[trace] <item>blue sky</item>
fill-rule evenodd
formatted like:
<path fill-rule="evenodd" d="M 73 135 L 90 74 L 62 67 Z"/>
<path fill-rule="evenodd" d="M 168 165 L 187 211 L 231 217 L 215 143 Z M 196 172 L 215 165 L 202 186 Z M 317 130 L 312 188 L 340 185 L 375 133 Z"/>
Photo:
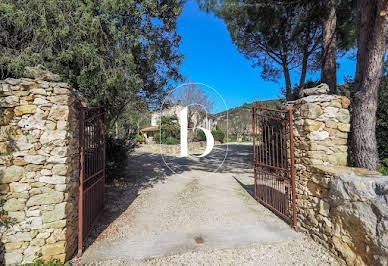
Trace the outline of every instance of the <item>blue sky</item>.
<path fill-rule="evenodd" d="M 221 94 L 229 108 L 237 107 L 247 102 L 251 102 L 255 99 L 265 100 L 277 98 L 281 97 L 280 88 L 285 85 L 283 78 L 276 82 L 272 82 L 263 80 L 260 75 L 260 68 L 252 68 L 252 62 L 248 60 L 238 51 L 237 47 L 233 44 L 226 26 L 223 21 L 213 15 L 200 10 L 197 3 L 193 0 L 188 0 L 185 5 L 182 13 L 178 20 L 178 33 L 182 36 L 181 51 L 186 57 L 181 66 L 180 70 L 183 75 L 192 81 L 197 82 L 204 83 L 214 88 Z M 354 76 L 356 64 L 356 62 L 347 57 L 337 59 L 340 66 L 337 72 L 337 83 L 342 84 L 345 76 Z M 225 108 L 221 101 L 217 101 L 213 113 L 224 111 Z M 292 84 L 298 83 L 299 73 L 291 73 Z M 307 78 L 319 79 L 320 73 L 318 72 L 312 75 L 310 73 Z"/>

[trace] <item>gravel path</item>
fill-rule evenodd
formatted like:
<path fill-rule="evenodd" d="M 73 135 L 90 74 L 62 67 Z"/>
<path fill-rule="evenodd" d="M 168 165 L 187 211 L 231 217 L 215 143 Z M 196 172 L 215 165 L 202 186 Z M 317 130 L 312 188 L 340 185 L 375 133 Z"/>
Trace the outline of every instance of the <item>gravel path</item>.
<path fill-rule="evenodd" d="M 203 231 L 210 230 L 221 231 L 225 228 L 237 228 L 242 226 L 266 223 L 275 226 L 281 230 L 291 230 L 288 225 L 278 218 L 271 212 L 256 202 L 250 195 L 253 183 L 250 153 L 250 146 L 244 145 L 229 145 L 229 151 L 228 156 L 218 173 L 208 172 L 218 167 L 225 153 L 226 146 L 218 146 L 217 150 L 207 160 L 166 157 L 167 164 L 177 173 L 172 173 L 165 165 L 159 154 L 146 153 L 142 151 L 136 151 L 131 157 L 126 176 L 107 188 L 107 205 L 101 217 L 88 240 L 88 248 L 85 253 L 84 259 L 101 245 L 117 239 L 128 239 L 147 240 L 171 232 L 185 232 L 191 230 Z M 112 259 L 101 261 L 92 265 L 163 265 L 170 264 L 201 265 L 205 264 L 220 265 L 254 264 L 267 265 L 337 265 L 336 261 L 331 257 L 325 249 L 299 232 L 295 239 L 281 240 L 275 239 L 266 243 L 252 244 L 230 248 L 214 248 L 207 250 L 185 250 L 183 254 L 171 254 L 171 250 L 165 256 L 154 258 L 116 260 Z M 73 259 L 74 265 L 80 264 L 79 260 Z"/>

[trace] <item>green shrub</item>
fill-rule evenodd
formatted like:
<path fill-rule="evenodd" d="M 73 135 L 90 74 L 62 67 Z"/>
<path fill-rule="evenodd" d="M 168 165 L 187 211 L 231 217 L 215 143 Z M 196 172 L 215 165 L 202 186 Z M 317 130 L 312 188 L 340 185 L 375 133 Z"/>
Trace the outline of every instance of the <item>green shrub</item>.
<path fill-rule="evenodd" d="M 216 131 L 212 131 L 212 134 L 214 138 L 216 141 L 220 141 L 222 143 L 224 142 L 225 134 L 222 130 L 218 129 L 214 130 Z"/>
<path fill-rule="evenodd" d="M 206 136 L 204 132 L 202 131 L 204 130 L 197 130 L 196 134 L 199 141 L 206 141 Z"/>
<path fill-rule="evenodd" d="M 171 145 L 180 143 L 180 128 L 178 124 L 177 123 L 177 118 L 176 116 L 173 116 L 169 117 L 162 117 L 161 122 L 161 130 L 154 135 L 154 140 L 156 143 L 163 144 L 167 144 Z"/>
<path fill-rule="evenodd" d="M 249 142 L 253 139 L 252 138 L 251 136 L 243 135 L 242 137 L 242 141 L 245 142 Z"/>
<path fill-rule="evenodd" d="M 145 136 L 138 134 L 137 134 L 135 138 L 136 141 L 138 142 L 142 142 L 146 141 L 146 140 Z"/>
<path fill-rule="evenodd" d="M 228 142 L 237 142 L 237 140 L 236 136 L 228 136 L 227 140 L 225 141 Z"/>
<path fill-rule="evenodd" d="M 126 167 L 127 163 L 128 155 L 129 151 L 134 148 L 134 144 L 129 144 L 123 139 L 117 139 L 110 136 L 106 136 L 105 140 L 106 154 L 106 178 L 108 182 L 112 181 L 115 177 L 117 175 Z"/>
<path fill-rule="evenodd" d="M 172 137 L 168 137 L 165 142 L 164 144 L 173 145 L 179 144 L 181 142 L 177 139 Z"/>

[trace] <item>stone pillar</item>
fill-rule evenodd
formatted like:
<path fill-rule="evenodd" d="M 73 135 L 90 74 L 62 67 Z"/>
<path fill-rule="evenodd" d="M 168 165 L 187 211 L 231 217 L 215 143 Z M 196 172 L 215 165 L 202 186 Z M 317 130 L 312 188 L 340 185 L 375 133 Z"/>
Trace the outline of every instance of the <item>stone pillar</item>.
<path fill-rule="evenodd" d="M 328 89 L 327 85 L 321 83 L 318 87 L 302 91 L 307 96 L 292 103 L 296 109 L 294 116 L 294 139 L 296 179 L 296 184 L 298 223 L 302 230 L 305 219 L 310 215 L 312 220 L 314 220 L 312 208 L 321 208 L 323 213 L 328 205 L 325 199 L 328 192 L 329 180 L 316 180 L 312 172 L 314 167 L 346 166 L 347 160 L 347 139 L 350 128 L 350 117 L 348 108 L 350 103 L 349 99 L 345 96 L 327 95 Z"/>
<path fill-rule="evenodd" d="M 2 227 L 1 241 L 5 248 L 5 264 L 27 263 L 39 258 L 46 261 L 54 258 L 64 261 L 70 257 L 76 248 L 77 231 L 78 181 L 79 172 L 78 121 L 78 111 L 79 97 L 67 84 L 55 82 L 58 77 L 46 71 L 37 75 L 31 74 L 33 78 L 7 79 L 0 82 L 0 188 L 6 200 L 4 207 L 10 217 L 16 218 L 16 223 L 8 228 Z"/>

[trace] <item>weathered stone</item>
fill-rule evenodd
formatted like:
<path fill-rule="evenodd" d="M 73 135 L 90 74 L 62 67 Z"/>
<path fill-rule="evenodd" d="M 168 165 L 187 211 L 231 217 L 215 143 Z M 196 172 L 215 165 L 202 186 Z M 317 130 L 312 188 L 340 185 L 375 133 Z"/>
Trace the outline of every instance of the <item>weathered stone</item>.
<path fill-rule="evenodd" d="M 35 98 L 33 104 L 38 105 L 47 106 L 51 106 L 52 104 L 48 101 L 42 98 Z"/>
<path fill-rule="evenodd" d="M 64 157 L 70 155 L 71 152 L 68 146 L 66 147 L 57 147 L 52 150 L 50 154 L 56 156 L 60 157 Z"/>
<path fill-rule="evenodd" d="M 54 175 L 67 175 L 69 167 L 67 166 L 69 165 L 61 164 L 57 164 L 59 165 L 54 165 L 52 169 L 53 176 Z"/>
<path fill-rule="evenodd" d="M 324 126 L 325 125 L 321 122 L 314 120 L 306 119 L 304 125 L 304 130 L 308 132 L 315 131 L 317 131 L 323 128 Z"/>
<path fill-rule="evenodd" d="M 340 108 L 334 107 L 330 107 L 332 106 L 328 107 L 324 110 L 326 111 L 324 112 L 327 117 L 331 118 L 336 117 L 337 113 L 339 109 Z"/>
<path fill-rule="evenodd" d="M 65 253 L 65 249 L 66 243 L 65 241 L 60 241 L 53 244 L 49 244 L 42 247 L 42 255 L 45 256 L 49 256 L 56 255 L 60 254 Z"/>
<path fill-rule="evenodd" d="M 54 94 L 55 94 L 59 95 L 64 94 L 64 95 L 71 94 L 71 92 L 68 88 L 58 87 L 54 87 L 54 92 L 53 90 Z"/>
<path fill-rule="evenodd" d="M 21 263 L 23 258 L 21 251 L 17 250 L 10 252 L 6 252 L 4 256 L 5 261 L 7 265 L 13 265 Z"/>
<path fill-rule="evenodd" d="M 26 215 L 29 217 L 37 217 L 41 215 L 41 211 L 38 209 L 34 209 L 30 210 L 30 209 L 26 211 Z"/>
<path fill-rule="evenodd" d="M 8 167 L 0 167 L 0 183 L 9 183 L 19 181 L 24 175 L 24 171 L 23 167 L 17 166 L 10 166 Z"/>
<path fill-rule="evenodd" d="M 325 121 L 325 123 L 326 127 L 331 128 L 337 128 L 337 122 L 331 119 L 329 119 Z"/>
<path fill-rule="evenodd" d="M 11 85 L 15 85 L 13 86 L 20 84 L 21 80 L 12 78 L 8 78 L 3 81 Z"/>
<path fill-rule="evenodd" d="M 49 119 L 56 121 L 58 120 L 67 121 L 69 117 L 69 108 L 68 106 L 58 105 L 53 105 L 50 110 Z"/>
<path fill-rule="evenodd" d="M 9 185 L 11 192 L 21 192 L 29 190 L 31 188 L 29 184 L 27 183 L 21 183 L 13 182 L 15 183 L 10 183 Z"/>
<path fill-rule="evenodd" d="M 69 157 L 62 157 L 54 156 L 50 156 L 47 161 L 48 162 L 50 163 L 63 164 L 67 163 L 69 161 Z"/>
<path fill-rule="evenodd" d="M 6 250 L 8 251 L 11 250 L 16 250 L 22 247 L 23 242 L 18 242 L 14 243 L 5 243 L 5 245 L 4 245 Z"/>
<path fill-rule="evenodd" d="M 44 228 L 49 229 L 57 229 L 64 228 L 66 225 L 66 220 L 62 220 L 53 222 L 50 223 L 44 224 Z"/>
<path fill-rule="evenodd" d="M 49 204 L 58 203 L 62 202 L 64 196 L 62 192 L 52 191 L 53 192 L 49 192 L 32 196 L 27 202 L 26 206 L 32 206 L 36 205 Z"/>
<path fill-rule="evenodd" d="M 14 95 L 10 95 L 12 96 L 5 97 L 5 101 L 9 106 L 13 106 L 18 104 L 19 102 L 19 97 Z"/>
<path fill-rule="evenodd" d="M 8 217 L 16 219 L 16 222 L 21 222 L 25 219 L 25 215 L 24 211 L 19 211 L 13 212 L 15 211 L 9 211 L 8 213 Z"/>
<path fill-rule="evenodd" d="M 337 127 L 340 131 L 345 132 L 349 132 L 350 130 L 350 124 L 338 123 Z"/>
<path fill-rule="evenodd" d="M 30 92 L 36 95 L 47 95 L 47 93 L 45 89 L 39 88 L 33 88 L 35 89 L 31 89 Z"/>
<path fill-rule="evenodd" d="M 320 116 L 323 112 L 319 105 L 312 103 L 305 103 L 307 104 L 303 104 L 300 108 L 301 113 L 305 118 L 314 119 Z"/>
<path fill-rule="evenodd" d="M 30 116 L 29 118 L 20 120 L 18 124 L 21 127 L 27 129 L 25 130 L 35 129 L 39 129 L 44 130 L 45 128 L 45 119 L 47 116 L 45 112 L 42 109 L 38 108 L 37 109 L 34 115 Z"/>
<path fill-rule="evenodd" d="M 45 131 L 40 138 L 40 142 L 43 144 L 49 143 L 53 141 L 60 140 L 65 140 L 67 135 L 67 132 L 63 130 L 55 130 L 51 131 Z"/>
<path fill-rule="evenodd" d="M 0 184 L 0 195 L 2 193 L 3 194 L 7 193 L 9 190 L 9 185 L 7 184 Z"/>
<path fill-rule="evenodd" d="M 50 176 L 41 176 L 39 179 L 40 182 L 44 182 L 50 184 L 64 184 L 68 182 L 69 180 L 69 178 L 65 176 L 61 176 L 54 175 Z"/>
<path fill-rule="evenodd" d="M 47 230 L 46 230 L 43 232 L 39 233 L 36 237 L 36 238 L 45 239 L 49 238 L 51 233 Z"/>
<path fill-rule="evenodd" d="M 308 138 L 309 136 L 310 140 L 316 140 L 321 141 L 319 140 L 324 140 L 329 137 L 329 132 L 325 131 L 316 131 L 309 133 Z"/>
<path fill-rule="evenodd" d="M 339 122 L 344 123 L 349 123 L 350 121 L 350 116 L 349 111 L 344 109 L 340 109 L 336 115 L 335 117 Z"/>
<path fill-rule="evenodd" d="M 41 65 L 37 65 L 36 67 L 26 67 L 24 74 L 26 77 L 34 79 L 39 79 L 49 81 L 59 81 L 61 80 L 60 76 L 49 71 L 48 69 Z"/>
<path fill-rule="evenodd" d="M 350 100 L 345 96 L 341 96 L 341 100 L 342 108 L 346 109 L 348 108 L 350 104 Z"/>
<path fill-rule="evenodd" d="M 0 108 L 0 126 L 5 126 L 9 124 L 12 119 L 14 115 L 14 113 L 12 109 L 10 109 Z"/>
<path fill-rule="evenodd" d="M 329 88 L 327 84 L 323 83 L 319 85 L 318 86 L 313 88 L 305 89 L 302 92 L 302 94 L 306 96 L 315 95 L 327 94 L 329 92 Z"/>
<path fill-rule="evenodd" d="M 342 108 L 342 104 L 340 99 L 334 99 L 336 100 L 332 100 L 330 104 L 332 107 Z"/>
<path fill-rule="evenodd" d="M 8 236 L 8 237 L 9 242 L 14 242 L 31 241 L 32 239 L 32 237 L 30 232 L 18 232 L 13 235 Z"/>
<path fill-rule="evenodd" d="M 43 221 L 45 223 L 47 223 L 60 220 L 67 217 L 67 215 L 71 212 L 73 208 L 72 204 L 64 202 L 63 203 L 57 204 L 54 209 L 54 210 L 49 212 L 43 213 L 43 217 L 42 215 Z"/>
<path fill-rule="evenodd" d="M 46 160 L 46 156 L 40 155 L 26 155 L 25 157 L 24 155 L 24 160 L 29 163 L 34 164 L 43 164 Z"/>
<path fill-rule="evenodd" d="M 35 105 L 23 105 L 15 107 L 14 112 L 16 116 L 21 116 L 25 114 L 32 114 L 36 112 L 37 106 Z"/>
<path fill-rule="evenodd" d="M 339 166 L 345 166 L 347 162 L 347 153 L 335 153 L 328 156 L 328 160 L 331 164 Z"/>
<path fill-rule="evenodd" d="M 45 240 L 41 238 L 36 238 L 34 239 L 30 242 L 32 246 L 38 246 L 40 247 L 44 245 L 45 244 Z"/>
<path fill-rule="evenodd" d="M 5 153 L 7 153 L 11 150 L 10 149 L 7 143 L 5 142 L 0 142 L 0 154 Z"/>
<path fill-rule="evenodd" d="M 17 141 L 22 133 L 20 129 L 16 126 L 1 126 L 0 129 L 0 141 Z"/>
<path fill-rule="evenodd" d="M 71 97 L 67 95 L 59 95 L 55 96 L 52 96 L 48 98 L 52 103 L 62 105 L 71 105 L 73 101 L 73 97 Z"/>

